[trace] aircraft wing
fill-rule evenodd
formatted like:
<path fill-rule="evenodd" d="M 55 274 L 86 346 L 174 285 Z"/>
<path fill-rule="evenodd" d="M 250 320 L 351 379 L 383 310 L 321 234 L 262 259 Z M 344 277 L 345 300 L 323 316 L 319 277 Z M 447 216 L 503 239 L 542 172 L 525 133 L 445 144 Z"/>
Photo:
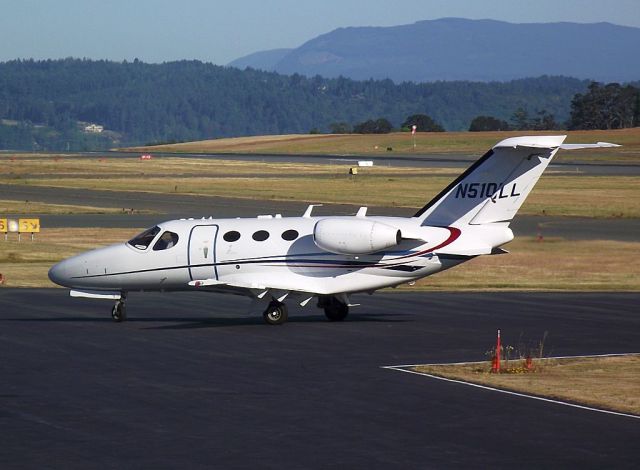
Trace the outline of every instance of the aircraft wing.
<path fill-rule="evenodd" d="M 301 306 L 305 306 L 317 293 L 293 289 L 287 285 L 277 285 L 277 282 L 269 282 L 269 285 L 263 284 L 251 283 L 235 281 L 225 282 L 214 279 L 191 280 L 188 285 L 196 288 L 217 287 L 228 287 L 246 290 L 248 294 L 259 299 L 264 299 L 269 293 L 281 303 L 292 292 L 303 298 L 302 302 L 299 302 Z"/>

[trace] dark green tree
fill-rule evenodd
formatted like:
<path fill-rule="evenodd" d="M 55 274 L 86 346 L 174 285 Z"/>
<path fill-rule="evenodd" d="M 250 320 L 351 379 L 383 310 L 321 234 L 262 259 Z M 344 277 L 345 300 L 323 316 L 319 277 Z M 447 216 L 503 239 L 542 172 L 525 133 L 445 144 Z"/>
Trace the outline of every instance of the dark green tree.
<path fill-rule="evenodd" d="M 506 121 L 498 119 L 492 116 L 476 116 L 471 122 L 469 129 L 469 131 L 475 132 L 482 131 L 503 131 L 510 130 L 510 126 Z"/>
<path fill-rule="evenodd" d="M 559 128 L 554 116 L 545 110 L 537 111 L 537 117 L 533 119 L 529 127 L 534 130 L 554 130 Z"/>
<path fill-rule="evenodd" d="M 385 118 L 380 118 L 375 121 L 371 119 L 354 125 L 353 132 L 361 134 L 381 134 L 390 133 L 393 128 L 392 124 Z"/>
<path fill-rule="evenodd" d="M 520 107 L 516 109 L 516 110 L 511 117 L 511 127 L 515 130 L 530 130 L 531 126 L 529 114 L 526 108 Z"/>
<path fill-rule="evenodd" d="M 637 126 L 638 107 L 640 90 L 630 85 L 622 86 L 617 83 L 611 83 L 604 85 L 593 81 L 589 86 L 587 93 L 574 95 L 571 105 L 571 117 L 569 123 L 569 129 L 617 129 Z"/>
<path fill-rule="evenodd" d="M 348 134 L 352 132 L 352 129 L 350 124 L 346 122 L 334 122 L 329 125 L 329 129 L 332 134 Z"/>
<path fill-rule="evenodd" d="M 409 116 L 408 116 L 402 124 L 401 127 L 411 129 L 413 125 L 417 125 L 416 132 L 445 132 L 445 128 L 438 123 L 429 116 L 424 114 L 414 114 Z"/>

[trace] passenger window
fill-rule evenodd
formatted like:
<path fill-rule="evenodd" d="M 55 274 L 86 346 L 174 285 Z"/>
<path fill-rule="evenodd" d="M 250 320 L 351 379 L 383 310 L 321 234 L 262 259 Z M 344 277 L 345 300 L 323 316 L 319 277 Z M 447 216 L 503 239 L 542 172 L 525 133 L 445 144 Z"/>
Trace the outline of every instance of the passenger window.
<path fill-rule="evenodd" d="M 269 234 L 267 231 L 263 230 L 259 230 L 252 235 L 253 239 L 257 241 L 263 241 L 269 238 Z"/>
<path fill-rule="evenodd" d="M 298 238 L 299 234 L 296 230 L 287 230 L 281 234 L 283 239 L 288 241 L 292 241 Z"/>
<path fill-rule="evenodd" d="M 160 227 L 156 226 L 145 231 L 127 242 L 135 248 L 141 250 L 146 250 L 150 244 L 156 236 L 160 231 Z"/>
<path fill-rule="evenodd" d="M 223 235 L 223 239 L 228 242 L 234 242 L 240 239 L 240 233 L 236 231 L 229 231 Z"/>
<path fill-rule="evenodd" d="M 153 248 L 154 251 L 159 251 L 168 249 L 176 245 L 179 238 L 177 234 L 166 230 L 154 245 Z"/>

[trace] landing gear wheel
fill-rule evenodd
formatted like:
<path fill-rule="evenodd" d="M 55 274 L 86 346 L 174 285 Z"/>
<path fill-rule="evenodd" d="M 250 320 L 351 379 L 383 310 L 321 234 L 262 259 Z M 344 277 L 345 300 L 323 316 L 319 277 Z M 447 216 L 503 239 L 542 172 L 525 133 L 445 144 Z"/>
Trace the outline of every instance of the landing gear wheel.
<path fill-rule="evenodd" d="M 264 312 L 263 317 L 265 322 L 270 325 L 280 325 L 284 324 L 287 320 L 288 316 L 288 310 L 285 304 L 277 301 L 272 301 Z"/>
<path fill-rule="evenodd" d="M 124 301 L 118 300 L 112 309 L 111 314 L 111 315 L 114 321 L 119 322 L 125 321 L 127 317 L 126 314 L 126 307 Z"/>
<path fill-rule="evenodd" d="M 325 315 L 329 321 L 341 321 L 345 319 L 348 315 L 349 309 L 348 305 L 342 302 L 333 296 L 320 296 L 318 299 L 318 307 L 324 309 Z"/>
<path fill-rule="evenodd" d="M 348 316 L 349 308 L 348 306 L 340 302 L 336 301 L 335 303 L 331 305 L 324 308 L 325 315 L 329 321 L 342 321 Z"/>

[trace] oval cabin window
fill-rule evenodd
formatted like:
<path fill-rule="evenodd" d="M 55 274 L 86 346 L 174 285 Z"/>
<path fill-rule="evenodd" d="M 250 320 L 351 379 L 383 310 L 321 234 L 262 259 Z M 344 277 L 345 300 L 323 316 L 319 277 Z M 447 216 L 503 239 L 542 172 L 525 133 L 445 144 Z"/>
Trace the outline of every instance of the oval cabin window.
<path fill-rule="evenodd" d="M 253 234 L 253 239 L 257 241 L 263 241 L 269 238 L 269 234 L 267 231 L 263 230 L 259 230 Z"/>
<path fill-rule="evenodd" d="M 290 229 L 282 233 L 282 237 L 283 239 L 288 241 L 292 241 L 298 238 L 299 234 L 296 230 Z"/>
<path fill-rule="evenodd" d="M 223 237 L 224 240 L 228 242 L 234 242 L 240 239 L 240 233 L 236 231 L 230 231 L 226 233 L 225 233 Z"/>

